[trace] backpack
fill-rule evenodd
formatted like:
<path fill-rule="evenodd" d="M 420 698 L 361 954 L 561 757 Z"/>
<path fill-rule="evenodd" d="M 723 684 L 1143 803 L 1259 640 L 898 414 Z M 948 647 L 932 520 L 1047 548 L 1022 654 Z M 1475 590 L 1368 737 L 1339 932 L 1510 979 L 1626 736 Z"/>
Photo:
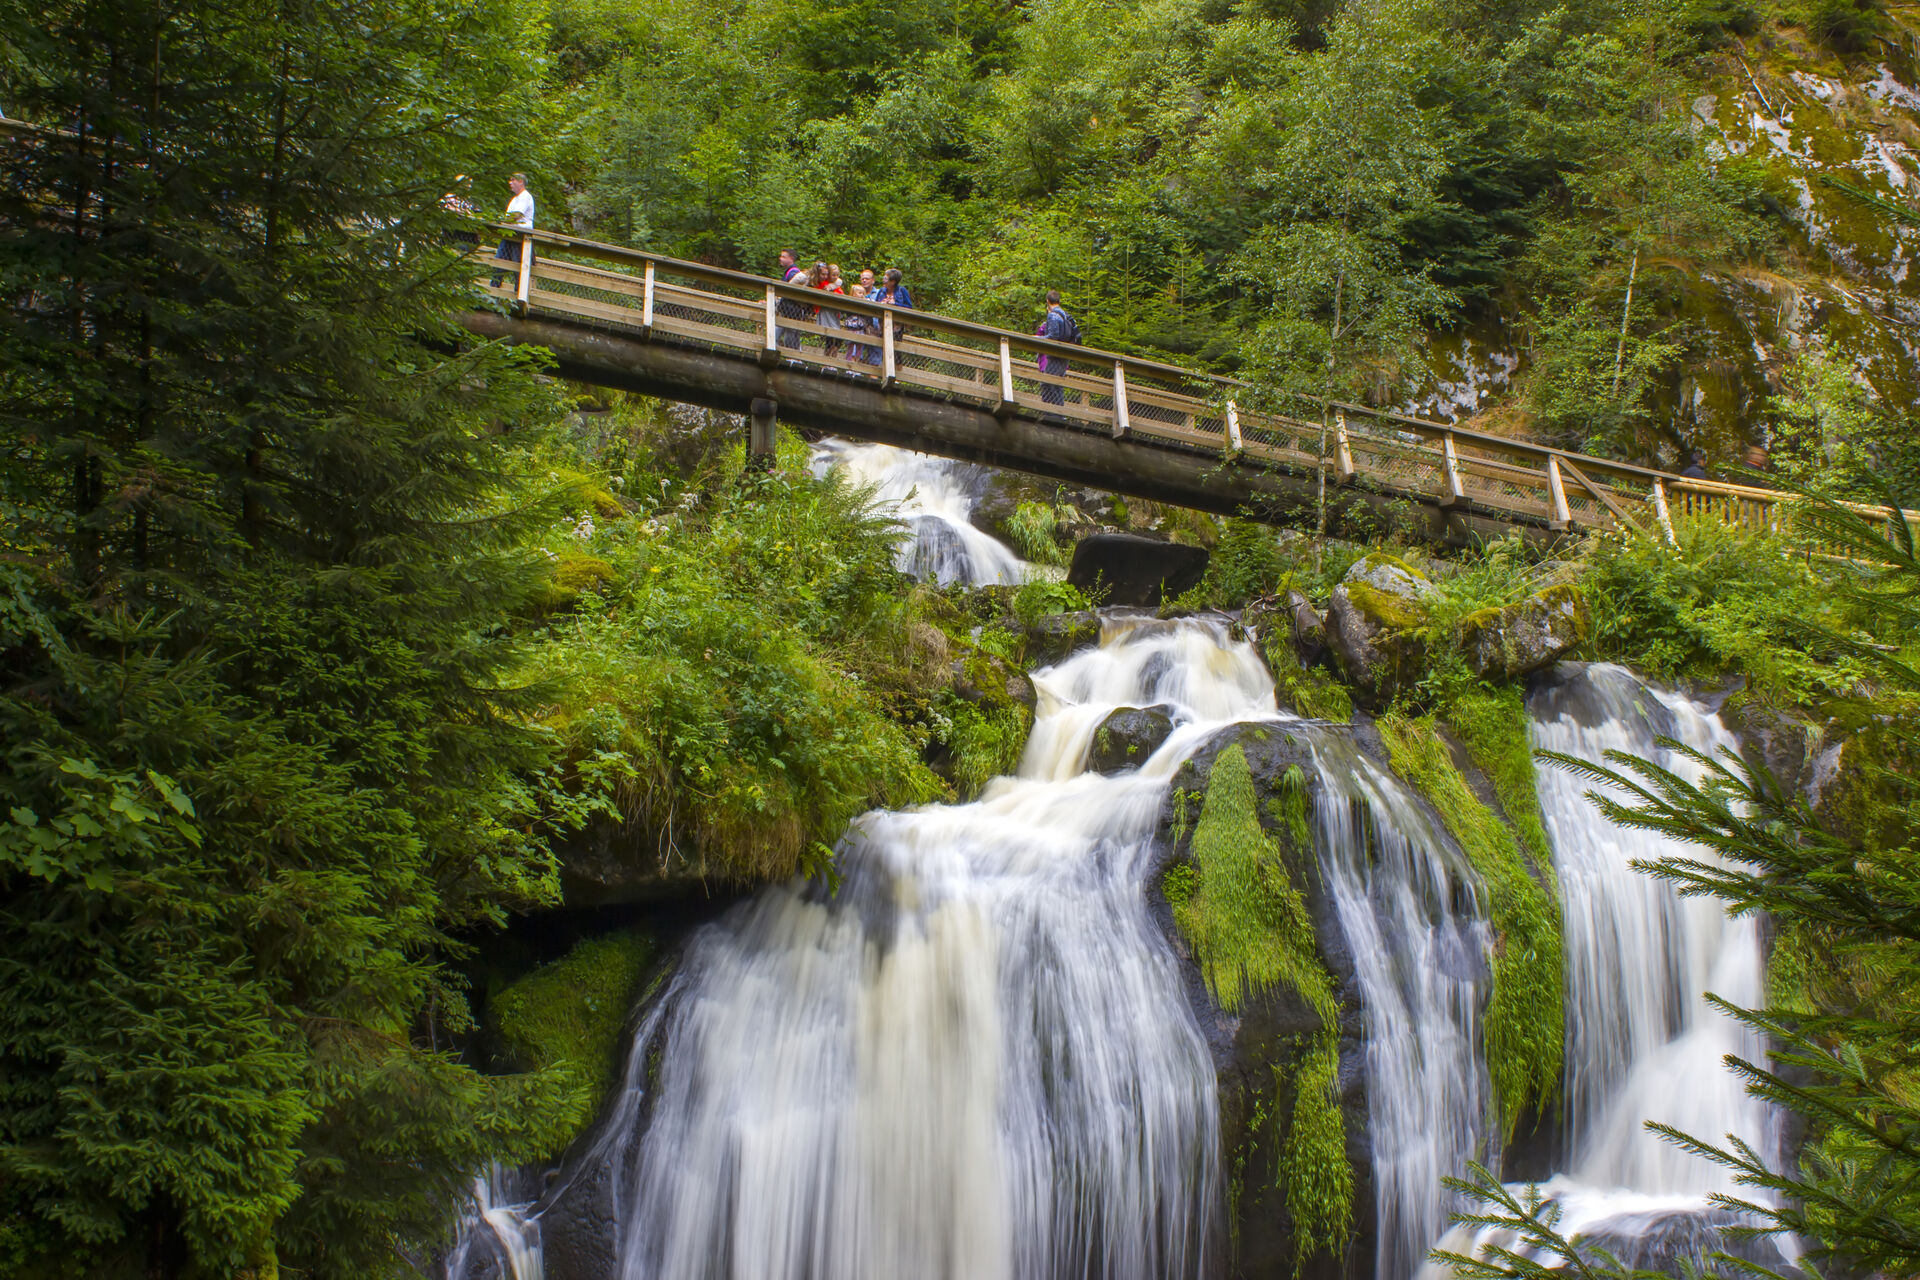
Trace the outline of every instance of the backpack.
<path fill-rule="evenodd" d="M 1064 330 L 1057 340 L 1076 345 L 1084 345 L 1081 331 L 1076 321 L 1064 308 L 1057 308 L 1064 322 Z"/>

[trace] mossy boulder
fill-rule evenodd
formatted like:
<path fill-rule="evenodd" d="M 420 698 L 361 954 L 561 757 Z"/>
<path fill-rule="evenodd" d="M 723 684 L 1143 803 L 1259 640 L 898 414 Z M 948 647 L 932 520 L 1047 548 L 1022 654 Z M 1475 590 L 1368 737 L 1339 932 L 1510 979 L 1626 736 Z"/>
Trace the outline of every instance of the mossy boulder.
<path fill-rule="evenodd" d="M 561 552 L 554 559 L 549 577 L 536 597 L 536 602 L 543 610 L 556 611 L 570 607 L 584 593 L 598 590 L 615 579 L 616 572 L 611 564 L 602 558 L 575 552 Z"/>
<path fill-rule="evenodd" d="M 1079 649 L 1098 646 L 1101 636 L 1101 624 L 1098 614 L 1091 609 L 1044 615 L 1031 624 L 1020 627 L 1025 637 L 1025 656 L 1029 666 L 1050 665 L 1063 660 Z"/>
<path fill-rule="evenodd" d="M 1461 625 L 1461 649 L 1468 666 L 1480 678 L 1495 681 L 1511 680 L 1544 668 L 1576 648 L 1588 635 L 1590 623 L 1588 608 L 1580 588 L 1570 583 L 1549 587 L 1514 604 L 1483 609 L 1469 615 Z"/>
<path fill-rule="evenodd" d="M 1173 722 L 1164 707 L 1146 708 L 1120 708 L 1109 715 L 1095 731 L 1090 751 L 1089 768 L 1104 775 L 1142 765 L 1172 732 Z"/>
<path fill-rule="evenodd" d="M 1098 596 L 1105 604 L 1155 608 L 1166 598 L 1181 595 L 1199 583 L 1207 567 L 1210 553 L 1203 547 L 1152 539 L 1133 534 L 1099 533 L 1080 539 L 1075 547 L 1067 578 L 1068 583 Z"/>
<path fill-rule="evenodd" d="M 487 1027 L 499 1064 L 517 1072 L 549 1070 L 562 1074 L 568 1093 L 559 1128 L 551 1137 L 551 1155 L 557 1155 L 592 1119 L 618 1078 L 627 1020 L 656 951 L 649 936 L 637 931 L 625 931 L 579 942 L 564 958 L 535 970 L 494 997 L 488 1010 Z"/>
<path fill-rule="evenodd" d="M 976 649 L 954 659 L 950 666 L 953 694 L 991 713 L 1016 704 L 1031 710 L 1038 699 L 1033 686 L 1024 672 L 997 655 Z"/>
<path fill-rule="evenodd" d="M 1429 619 L 1423 600 L 1435 590 L 1429 580 L 1404 562 L 1385 553 L 1373 552 L 1354 564 L 1331 595 L 1325 626 L 1328 645 L 1346 678 L 1365 705 L 1384 706 L 1424 668 L 1427 650 L 1422 631 Z"/>

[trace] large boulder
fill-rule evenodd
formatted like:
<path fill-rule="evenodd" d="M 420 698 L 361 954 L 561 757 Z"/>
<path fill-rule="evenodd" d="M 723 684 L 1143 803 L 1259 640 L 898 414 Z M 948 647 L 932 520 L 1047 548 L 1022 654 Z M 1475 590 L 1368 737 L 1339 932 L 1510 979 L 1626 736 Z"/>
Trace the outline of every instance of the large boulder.
<path fill-rule="evenodd" d="M 1426 647 L 1420 632 L 1429 618 L 1422 600 L 1435 589 L 1423 575 L 1395 557 L 1375 551 L 1353 565 L 1332 594 L 1326 619 L 1327 642 L 1345 676 L 1367 705 L 1384 706 L 1404 684 L 1416 677 L 1425 663 Z"/>
<path fill-rule="evenodd" d="M 1565 584 L 1552 586 L 1511 605 L 1483 609 L 1469 615 L 1462 624 L 1461 645 L 1468 667 L 1480 678 L 1498 681 L 1527 675 L 1557 661 L 1586 638 L 1590 618 L 1580 587 Z"/>
<path fill-rule="evenodd" d="M 1205 548 L 1150 539 L 1129 534 L 1101 533 L 1082 538 L 1076 545 L 1067 581 L 1084 590 L 1101 592 L 1101 604 L 1158 607 L 1165 598 L 1180 595 L 1198 584 L 1205 572 L 1210 555 Z"/>
<path fill-rule="evenodd" d="M 1110 714 L 1095 731 L 1090 749 L 1089 768 L 1103 774 L 1111 774 L 1143 764 L 1171 733 L 1174 723 L 1164 707 L 1120 708 Z"/>

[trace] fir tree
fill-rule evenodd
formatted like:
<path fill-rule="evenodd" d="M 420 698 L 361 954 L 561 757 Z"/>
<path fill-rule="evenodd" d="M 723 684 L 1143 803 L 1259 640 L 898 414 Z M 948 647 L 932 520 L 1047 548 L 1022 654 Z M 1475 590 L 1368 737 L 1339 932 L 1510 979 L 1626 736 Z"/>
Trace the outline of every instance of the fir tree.
<path fill-rule="evenodd" d="M 501 348 L 462 346 L 448 317 L 475 300 L 444 196 L 466 175 L 526 166 L 534 65 L 520 7 L 502 0 L 5 1 L 6 110 L 79 137 L 12 140 L 0 194 L 0 409 L 6 444 L 0 491 L 0 1270 L 157 1275 L 388 1275 L 438 1240 L 465 1180 L 486 1162 L 536 1149 L 556 1088 L 543 1077 L 486 1080 L 450 1056 L 466 1007 L 444 967 L 448 931 L 553 893 L 529 771 L 542 755 L 498 681 L 511 650 L 502 625 L 538 582 L 523 534 L 542 513 L 517 470 L 518 444 L 555 413 L 530 359 Z"/>

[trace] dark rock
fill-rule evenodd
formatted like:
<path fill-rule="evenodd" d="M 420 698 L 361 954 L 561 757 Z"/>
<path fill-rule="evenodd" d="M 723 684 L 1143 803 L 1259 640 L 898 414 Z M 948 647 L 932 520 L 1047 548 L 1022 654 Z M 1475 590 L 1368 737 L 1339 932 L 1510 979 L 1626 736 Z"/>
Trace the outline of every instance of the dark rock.
<path fill-rule="evenodd" d="M 1739 736 L 1742 753 L 1758 759 L 1787 792 L 1804 795 L 1812 788 L 1823 743 L 1821 729 L 1783 710 L 1763 704 L 1748 693 L 1729 698 L 1721 708 L 1722 721 Z"/>
<path fill-rule="evenodd" d="M 1080 648 L 1098 646 L 1101 638 L 1101 623 L 1098 614 L 1090 610 L 1043 615 L 1031 625 L 1021 628 L 1026 638 L 1025 657 L 1030 666 L 1047 665 L 1061 661 Z"/>
<path fill-rule="evenodd" d="M 1480 610 L 1468 616 L 1462 625 L 1461 645 L 1468 666 L 1479 678 L 1500 681 L 1530 674 L 1555 662 L 1582 642 L 1588 633 L 1589 617 L 1584 597 L 1577 585 L 1554 585 L 1513 604 Z"/>
<path fill-rule="evenodd" d="M 1104 592 L 1100 604 L 1157 607 L 1165 597 L 1180 595 L 1198 584 L 1206 569 L 1209 554 L 1204 548 L 1177 543 L 1156 541 L 1133 534 L 1105 533 L 1085 537 L 1076 544 L 1067 582 L 1084 590 Z"/>
<path fill-rule="evenodd" d="M 1174 723 L 1163 707 L 1120 708 L 1109 715 L 1095 731 L 1090 749 L 1089 768 L 1104 775 L 1137 767 L 1146 761 L 1171 733 Z"/>
<path fill-rule="evenodd" d="M 1427 649 L 1417 630 L 1428 620 L 1422 599 L 1434 590 L 1429 580 L 1395 557 L 1375 552 L 1355 563 L 1332 593 L 1326 620 L 1328 645 L 1363 705 L 1382 706 L 1390 702 L 1398 688 L 1416 676 L 1424 664 Z"/>
<path fill-rule="evenodd" d="M 560 875 L 564 903 L 567 908 L 598 907 L 618 904 L 657 903 L 712 895 L 720 881 L 703 859 L 662 852 L 654 833 L 642 824 L 596 819 L 559 849 Z"/>

